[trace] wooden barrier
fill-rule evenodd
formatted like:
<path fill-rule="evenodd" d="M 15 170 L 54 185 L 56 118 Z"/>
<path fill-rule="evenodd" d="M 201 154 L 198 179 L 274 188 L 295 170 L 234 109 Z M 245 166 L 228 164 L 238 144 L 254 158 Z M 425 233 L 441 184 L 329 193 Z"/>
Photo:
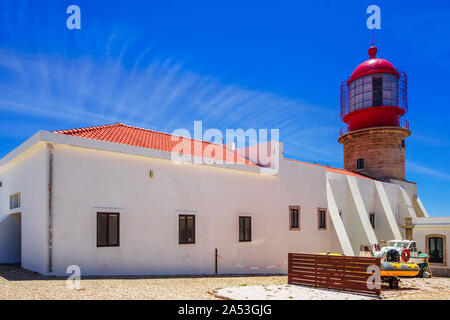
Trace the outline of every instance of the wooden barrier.
<path fill-rule="evenodd" d="M 380 259 L 369 257 L 337 256 L 310 254 L 288 253 L 288 283 L 338 290 L 377 295 L 381 295 L 381 289 L 374 288 L 370 289 L 367 284 L 367 279 L 373 274 L 367 272 L 367 268 L 372 265 L 376 265 L 380 269 Z"/>

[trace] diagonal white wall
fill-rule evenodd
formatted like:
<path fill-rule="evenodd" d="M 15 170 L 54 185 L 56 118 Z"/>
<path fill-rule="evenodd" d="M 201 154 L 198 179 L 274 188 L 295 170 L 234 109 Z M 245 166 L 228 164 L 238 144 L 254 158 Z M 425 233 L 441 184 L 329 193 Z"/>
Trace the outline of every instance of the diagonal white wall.
<path fill-rule="evenodd" d="M 343 252 L 346 256 L 353 256 L 355 255 L 353 250 L 348 236 L 345 227 L 339 214 L 339 210 L 337 206 L 333 192 L 331 188 L 328 178 L 326 182 L 327 192 L 328 210 L 335 229 L 342 248 Z"/>
<path fill-rule="evenodd" d="M 365 234 L 371 245 L 377 243 L 377 239 L 372 227 L 370 223 L 369 216 L 366 209 L 355 177 L 351 176 L 345 176 L 350 190 L 351 196 L 361 223 Z"/>
<path fill-rule="evenodd" d="M 394 237 L 394 239 L 398 239 L 398 240 L 402 239 L 402 237 L 393 212 L 390 204 L 385 190 L 382 183 L 379 181 L 375 181 L 375 187 L 379 200 L 380 200 L 382 209 L 387 220 L 390 228 Z"/>
<path fill-rule="evenodd" d="M 403 187 L 399 185 L 400 201 L 402 205 L 406 208 L 407 217 L 416 218 L 416 215 L 414 209 L 412 205 L 411 198 Z M 400 223 L 404 222 L 403 220 L 399 220 L 401 221 L 397 221 Z M 403 218 L 404 218 L 404 216 L 400 217 Z"/>
<path fill-rule="evenodd" d="M 428 213 L 425 208 L 418 195 L 413 198 L 414 207 L 417 217 L 429 217 Z"/>

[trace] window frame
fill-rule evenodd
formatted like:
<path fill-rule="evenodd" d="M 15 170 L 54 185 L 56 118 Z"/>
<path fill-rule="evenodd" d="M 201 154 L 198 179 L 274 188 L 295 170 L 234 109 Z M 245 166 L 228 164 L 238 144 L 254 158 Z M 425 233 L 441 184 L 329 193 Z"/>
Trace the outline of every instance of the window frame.
<path fill-rule="evenodd" d="M 9 210 L 15 210 L 20 208 L 21 206 L 21 193 L 19 192 L 15 192 L 17 193 L 10 194 L 9 199 Z M 17 206 L 13 206 L 13 199 L 17 199 Z M 13 198 L 16 196 L 17 196 L 17 198 Z"/>
<path fill-rule="evenodd" d="M 329 211 L 325 208 L 318 208 L 317 211 L 317 222 L 318 230 L 327 230 L 327 211 Z M 321 212 L 324 212 L 324 227 L 321 227 L 321 221 L 320 216 L 321 218 Z"/>
<path fill-rule="evenodd" d="M 356 166 L 357 170 L 361 170 L 365 168 L 365 162 L 364 158 L 360 158 L 358 159 L 357 160 L 357 164 Z"/>
<path fill-rule="evenodd" d="M 241 242 L 251 242 L 252 240 L 252 217 L 250 216 L 239 216 L 238 219 L 238 241 Z M 244 238 L 245 239 L 241 240 L 240 234 L 241 218 L 244 224 Z M 245 221 L 248 220 L 249 222 L 249 236 L 247 241 L 246 239 L 246 226 Z"/>
<path fill-rule="evenodd" d="M 300 222 L 301 212 L 301 207 L 299 206 L 289 206 L 289 230 L 300 230 L 301 226 Z M 295 226 L 292 225 L 292 214 L 293 214 L 292 210 L 297 210 L 297 225 Z"/>
<path fill-rule="evenodd" d="M 178 244 L 195 244 L 196 242 L 196 216 L 193 214 L 179 214 L 178 217 Z M 189 216 L 193 218 L 193 232 L 192 241 L 188 241 L 188 220 Z M 180 236 L 180 218 L 181 218 L 184 217 L 185 219 L 184 223 L 185 225 L 185 241 L 182 241 L 181 237 Z"/>
<path fill-rule="evenodd" d="M 101 211 L 103 212 L 97 212 L 96 215 L 96 230 L 97 234 L 96 241 L 97 247 L 101 248 L 102 247 L 120 247 L 120 212 L 105 212 Z M 110 221 L 109 217 L 112 215 L 117 215 L 117 244 L 110 244 L 109 234 L 110 230 L 109 225 L 110 227 Z M 105 244 L 100 244 L 99 241 L 99 234 L 98 230 L 99 226 L 99 215 L 106 215 L 107 219 L 106 220 L 106 237 L 107 243 Z"/>
<path fill-rule="evenodd" d="M 433 262 L 429 261 L 430 265 L 441 266 L 447 266 L 447 257 L 446 236 L 442 234 L 430 234 L 425 236 L 426 253 L 430 256 L 430 249 L 429 245 L 431 237 L 432 238 L 440 238 L 442 239 L 443 261 L 442 263 L 438 262 Z"/>

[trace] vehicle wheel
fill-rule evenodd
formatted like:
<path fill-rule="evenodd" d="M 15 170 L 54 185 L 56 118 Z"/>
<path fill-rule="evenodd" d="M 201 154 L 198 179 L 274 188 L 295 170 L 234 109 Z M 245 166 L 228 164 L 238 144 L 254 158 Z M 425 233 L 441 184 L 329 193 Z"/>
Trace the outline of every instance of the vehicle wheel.
<path fill-rule="evenodd" d="M 399 282 L 397 278 L 395 277 L 391 277 L 389 281 L 389 285 L 390 289 L 398 289 L 399 287 Z"/>

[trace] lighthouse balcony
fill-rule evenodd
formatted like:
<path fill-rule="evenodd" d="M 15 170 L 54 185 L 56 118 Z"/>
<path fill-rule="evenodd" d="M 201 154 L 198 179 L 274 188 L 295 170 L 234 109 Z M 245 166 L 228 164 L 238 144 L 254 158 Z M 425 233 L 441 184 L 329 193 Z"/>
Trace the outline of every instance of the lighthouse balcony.
<path fill-rule="evenodd" d="M 393 126 L 396 127 L 407 129 L 409 130 L 410 128 L 409 121 L 406 119 L 401 119 L 400 118 L 399 123 L 400 124 Z M 347 133 L 356 130 L 351 130 L 348 125 L 345 126 L 340 128 L 340 136 L 341 136 Z"/>

